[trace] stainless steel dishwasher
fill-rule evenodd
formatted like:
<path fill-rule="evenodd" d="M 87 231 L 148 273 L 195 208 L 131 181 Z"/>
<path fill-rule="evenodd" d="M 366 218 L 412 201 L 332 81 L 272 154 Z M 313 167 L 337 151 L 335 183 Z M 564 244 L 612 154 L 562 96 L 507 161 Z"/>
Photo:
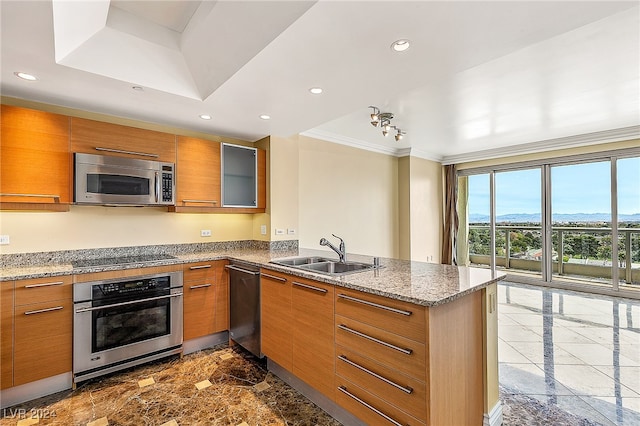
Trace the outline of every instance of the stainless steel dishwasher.
<path fill-rule="evenodd" d="M 260 313 L 260 273 L 258 267 L 235 261 L 225 266 L 229 271 L 230 323 L 230 338 L 235 342 L 260 358 L 264 357 L 261 352 Z"/>

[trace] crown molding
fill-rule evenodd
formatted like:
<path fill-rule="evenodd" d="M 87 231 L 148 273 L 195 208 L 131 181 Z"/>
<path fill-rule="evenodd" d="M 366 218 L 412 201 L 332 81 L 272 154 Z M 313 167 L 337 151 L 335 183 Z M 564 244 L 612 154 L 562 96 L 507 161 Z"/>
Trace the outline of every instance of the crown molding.
<path fill-rule="evenodd" d="M 358 139 L 329 132 L 316 129 L 312 129 L 300 133 L 300 135 L 343 145 L 396 157 L 400 157 L 411 156 L 433 161 L 441 162 L 442 158 L 426 151 L 417 150 L 411 147 L 405 148 L 392 148 L 374 144 Z"/>
<path fill-rule="evenodd" d="M 301 132 L 300 135 L 348 146 L 373 152 L 396 156 L 397 149 L 373 144 L 362 140 L 325 131 L 316 129 L 311 129 L 304 132 Z"/>
<path fill-rule="evenodd" d="M 627 127 L 558 138 L 492 149 L 479 151 L 468 153 L 443 157 L 441 161 L 443 165 L 454 164 L 491 159 L 549 151 L 586 146 L 591 145 L 629 140 L 640 139 L 640 125 Z"/>
<path fill-rule="evenodd" d="M 406 148 L 391 148 L 370 143 L 362 140 L 325 131 L 313 129 L 300 133 L 301 135 L 369 151 L 397 157 L 411 156 L 441 163 L 445 165 L 507 157 L 570 148 L 636 139 L 640 139 L 640 125 L 589 133 L 522 144 L 449 156 L 438 156 L 430 152 L 410 147 Z"/>

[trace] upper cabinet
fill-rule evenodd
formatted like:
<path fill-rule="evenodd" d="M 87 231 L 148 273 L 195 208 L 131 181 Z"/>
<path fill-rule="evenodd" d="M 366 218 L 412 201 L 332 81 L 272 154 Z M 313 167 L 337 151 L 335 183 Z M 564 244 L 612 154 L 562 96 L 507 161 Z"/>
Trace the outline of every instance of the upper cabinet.
<path fill-rule="evenodd" d="M 71 117 L 71 151 L 92 154 L 100 154 L 175 163 L 176 161 L 175 135 L 166 133 L 85 119 Z"/>
<path fill-rule="evenodd" d="M 0 210 L 43 210 L 68 211 L 72 198 L 71 180 L 72 170 L 72 159 L 69 148 L 69 137 L 70 119 L 66 116 L 5 105 L 1 105 L 0 170 Z"/>
<path fill-rule="evenodd" d="M 177 136 L 177 140 L 176 191 L 176 206 L 169 209 L 177 212 L 206 213 L 225 212 L 236 213 L 258 213 L 266 211 L 266 154 L 265 150 L 181 136 Z"/>
<path fill-rule="evenodd" d="M 176 211 L 196 211 L 204 212 L 221 206 L 220 189 L 220 144 L 217 142 L 182 136 L 177 136 L 176 192 Z"/>
<path fill-rule="evenodd" d="M 257 208 L 257 149 L 241 146 L 222 143 L 222 194 L 224 207 L 236 207 Z"/>

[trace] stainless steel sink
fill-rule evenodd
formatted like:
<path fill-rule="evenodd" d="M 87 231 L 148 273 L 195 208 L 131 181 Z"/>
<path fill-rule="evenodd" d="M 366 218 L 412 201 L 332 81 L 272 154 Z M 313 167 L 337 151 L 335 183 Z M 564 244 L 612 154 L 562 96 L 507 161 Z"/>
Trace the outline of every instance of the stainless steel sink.
<path fill-rule="evenodd" d="M 290 266 L 297 266 L 301 265 L 314 264 L 320 262 L 327 262 L 332 260 L 325 258 L 321 257 L 317 257 L 313 256 L 311 257 L 300 257 L 285 259 L 279 259 L 271 262 L 274 263 Z"/>
<path fill-rule="evenodd" d="M 312 272 L 329 275 L 339 276 L 353 273 L 362 272 L 373 269 L 373 265 L 371 264 L 356 262 L 341 262 L 331 259 L 313 256 L 311 257 L 301 257 L 282 259 L 277 259 L 270 262 L 273 263 L 291 267 Z"/>

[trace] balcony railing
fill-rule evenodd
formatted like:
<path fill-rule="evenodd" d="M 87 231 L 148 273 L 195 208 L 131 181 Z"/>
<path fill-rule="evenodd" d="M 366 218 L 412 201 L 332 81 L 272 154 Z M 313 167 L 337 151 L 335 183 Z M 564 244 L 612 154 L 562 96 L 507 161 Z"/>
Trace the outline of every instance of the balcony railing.
<path fill-rule="evenodd" d="M 553 226 L 551 235 L 555 238 L 553 257 L 553 272 L 560 275 L 601 279 L 612 279 L 612 262 L 609 251 L 609 258 L 605 260 L 591 258 L 585 259 L 573 258 L 573 262 L 565 260 L 565 236 L 580 234 L 605 236 L 611 234 L 611 228 L 578 227 L 569 227 Z M 496 225 L 496 232 L 504 234 L 504 246 L 496 247 L 496 266 L 519 271 L 534 272 L 540 273 L 542 269 L 541 249 L 528 251 L 523 253 L 512 253 L 511 233 L 517 231 L 524 231 L 541 235 L 542 230 L 540 226 Z M 618 228 L 619 254 L 621 259 L 617 262 L 620 282 L 624 281 L 628 284 L 640 284 L 640 262 L 636 263 L 632 261 L 633 238 L 640 238 L 640 228 Z M 486 254 L 473 253 L 470 248 L 469 259 L 472 264 L 481 265 L 490 265 L 490 256 Z M 486 225 L 469 225 L 469 229 L 490 232 L 490 227 Z M 606 244 L 601 241 L 596 241 L 599 248 Z M 495 235 L 497 241 L 499 235 Z M 490 250 L 487 245 L 486 251 Z"/>

